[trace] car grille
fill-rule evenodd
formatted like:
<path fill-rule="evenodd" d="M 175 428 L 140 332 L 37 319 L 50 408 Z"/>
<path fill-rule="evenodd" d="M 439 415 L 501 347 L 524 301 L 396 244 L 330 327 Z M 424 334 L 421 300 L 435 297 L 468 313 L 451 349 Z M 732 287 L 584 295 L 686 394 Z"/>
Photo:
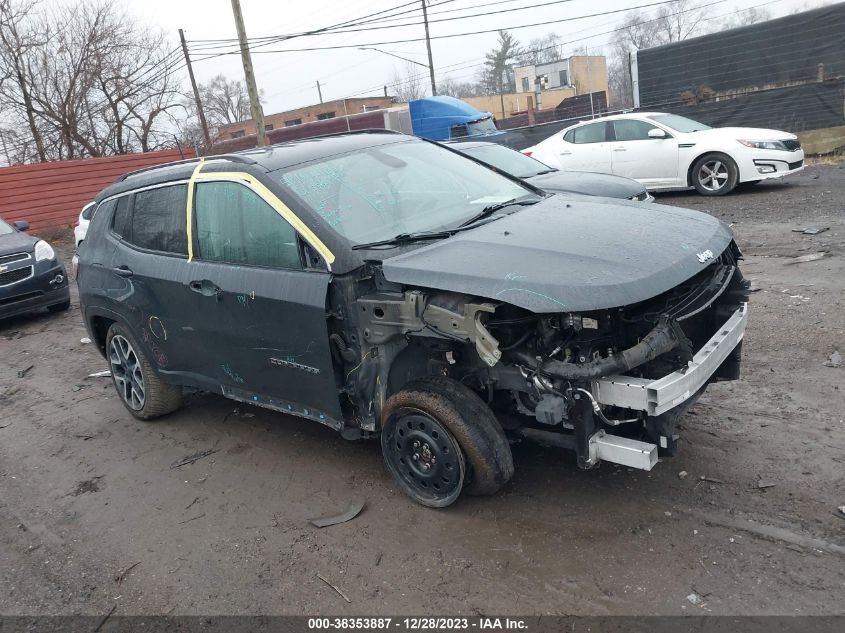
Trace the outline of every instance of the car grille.
<path fill-rule="evenodd" d="M 786 149 L 790 151 L 795 151 L 801 148 L 800 140 L 783 140 L 782 142 Z"/>
<path fill-rule="evenodd" d="M 33 267 L 31 266 L 21 268 L 1 273 L 0 274 L 0 286 L 7 286 L 31 277 L 33 273 Z"/>
<path fill-rule="evenodd" d="M 803 164 L 803 160 L 799 160 L 801 161 L 791 162 L 793 163 L 788 163 L 788 169 L 791 170 L 796 169 L 802 166 Z"/>
<path fill-rule="evenodd" d="M 21 261 L 31 258 L 28 253 L 16 253 L 12 254 L 4 255 L 0 256 L 0 265 Z"/>

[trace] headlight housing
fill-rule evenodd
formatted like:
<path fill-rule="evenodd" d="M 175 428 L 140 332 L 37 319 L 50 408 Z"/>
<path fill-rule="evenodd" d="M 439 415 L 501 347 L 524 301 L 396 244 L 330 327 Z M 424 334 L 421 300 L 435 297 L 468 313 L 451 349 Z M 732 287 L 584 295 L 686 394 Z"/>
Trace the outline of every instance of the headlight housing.
<path fill-rule="evenodd" d="M 773 140 L 750 140 L 738 139 L 738 142 L 747 147 L 756 149 L 788 151 L 786 147 L 782 141 Z"/>
<path fill-rule="evenodd" d="M 41 240 L 36 243 L 34 251 L 35 259 L 36 261 L 51 260 L 55 259 L 55 252 L 51 245 L 45 241 Z"/>

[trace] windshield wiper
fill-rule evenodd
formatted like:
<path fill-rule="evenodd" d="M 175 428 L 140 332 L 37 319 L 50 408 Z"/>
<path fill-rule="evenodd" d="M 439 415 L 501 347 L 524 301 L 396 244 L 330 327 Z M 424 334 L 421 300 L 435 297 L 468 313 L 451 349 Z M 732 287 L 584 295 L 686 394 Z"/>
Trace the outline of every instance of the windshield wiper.
<path fill-rule="evenodd" d="M 374 248 L 384 246 L 397 246 L 403 244 L 432 239 L 441 239 L 449 237 L 456 232 L 453 230 L 445 230 L 441 231 L 412 233 L 403 233 L 387 239 L 366 243 L 356 244 L 351 247 L 352 250 L 360 250 Z"/>
<path fill-rule="evenodd" d="M 518 205 L 525 206 L 534 204 L 540 201 L 539 199 L 533 200 L 526 200 L 512 199 L 510 200 L 486 206 L 479 213 L 460 224 L 458 228 L 468 227 L 485 218 L 489 217 L 494 213 L 512 205 Z"/>

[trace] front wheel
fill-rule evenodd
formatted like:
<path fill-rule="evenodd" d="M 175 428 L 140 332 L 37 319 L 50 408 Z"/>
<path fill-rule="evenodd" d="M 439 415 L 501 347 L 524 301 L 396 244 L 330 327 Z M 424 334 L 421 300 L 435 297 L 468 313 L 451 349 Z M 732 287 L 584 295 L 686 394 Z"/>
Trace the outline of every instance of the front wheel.
<path fill-rule="evenodd" d="M 738 169 L 734 161 L 726 155 L 713 153 L 705 155 L 698 159 L 692 169 L 691 176 L 692 184 L 700 194 L 710 196 L 726 195 L 736 187 L 738 180 Z"/>
<path fill-rule="evenodd" d="M 493 494 L 513 476 L 513 463 L 510 447 L 500 424 L 484 401 L 464 385 L 445 376 L 422 378 L 411 383 L 388 399 L 384 407 L 381 440 L 386 465 L 404 492 L 420 504 L 430 507 L 445 507 L 452 504 L 465 487 L 470 493 Z"/>

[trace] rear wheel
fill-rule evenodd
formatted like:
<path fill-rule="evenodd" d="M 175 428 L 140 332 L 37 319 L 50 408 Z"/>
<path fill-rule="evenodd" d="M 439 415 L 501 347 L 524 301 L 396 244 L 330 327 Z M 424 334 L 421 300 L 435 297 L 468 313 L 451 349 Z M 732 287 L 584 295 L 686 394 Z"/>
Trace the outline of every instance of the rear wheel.
<path fill-rule="evenodd" d="M 134 417 L 144 420 L 152 419 L 169 413 L 179 408 L 182 400 L 182 390 L 180 386 L 166 384 L 162 382 L 134 339 L 121 325 L 113 324 L 109 329 L 106 340 L 106 349 L 114 385 L 123 404 Z"/>
<path fill-rule="evenodd" d="M 700 194 L 710 196 L 726 195 L 736 187 L 738 180 L 738 168 L 732 159 L 728 155 L 714 153 L 705 155 L 698 159 L 692 168 L 691 175 L 692 184 Z"/>
<path fill-rule="evenodd" d="M 419 503 L 431 507 L 445 507 L 454 502 L 465 487 L 469 493 L 492 494 L 508 481 L 514 472 L 510 448 L 501 426 L 488 406 L 469 388 L 447 377 L 427 377 L 415 381 L 388 399 L 383 413 L 382 446 L 386 465 L 404 492 Z"/>

